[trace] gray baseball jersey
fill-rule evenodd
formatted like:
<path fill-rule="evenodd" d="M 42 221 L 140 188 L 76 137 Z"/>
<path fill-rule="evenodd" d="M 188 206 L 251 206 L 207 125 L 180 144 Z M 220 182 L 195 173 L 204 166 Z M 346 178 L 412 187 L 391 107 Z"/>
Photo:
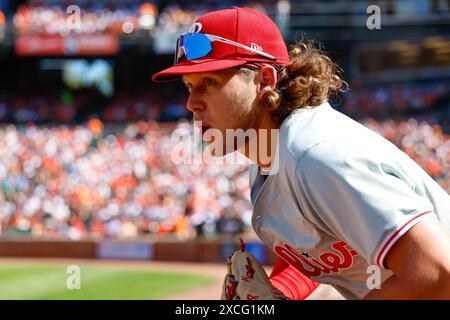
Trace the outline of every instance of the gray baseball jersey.
<path fill-rule="evenodd" d="M 327 102 L 315 108 L 296 110 L 283 122 L 279 132 L 278 159 L 278 172 L 267 176 L 262 175 L 258 167 L 254 165 L 250 168 L 251 198 L 254 208 L 252 223 L 255 231 L 265 245 L 273 249 L 277 255 L 315 281 L 330 284 L 348 299 L 360 299 L 370 291 L 366 281 L 375 272 L 368 267 L 378 264 L 382 283 L 393 274 L 383 264 L 383 260 L 392 245 L 413 226 L 426 218 L 437 217 L 446 229 L 450 231 L 450 197 L 420 166 L 386 139 L 332 108 Z"/>

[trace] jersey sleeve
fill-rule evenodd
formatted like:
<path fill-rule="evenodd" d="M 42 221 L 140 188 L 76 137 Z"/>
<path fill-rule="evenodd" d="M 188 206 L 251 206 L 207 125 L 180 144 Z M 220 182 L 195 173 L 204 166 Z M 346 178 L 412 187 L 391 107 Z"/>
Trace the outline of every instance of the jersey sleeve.
<path fill-rule="evenodd" d="M 405 170 L 396 170 L 399 164 L 390 158 L 388 154 L 361 144 L 342 143 L 334 141 L 323 143 L 312 148 L 297 165 L 296 173 L 297 177 L 299 201 L 305 216 L 312 224 L 333 236 L 348 243 L 370 264 L 376 264 L 385 269 L 383 262 L 385 256 L 397 240 L 415 225 L 425 218 L 433 215 L 433 207 L 427 199 L 419 196 L 414 192 L 414 187 L 404 174 Z"/>

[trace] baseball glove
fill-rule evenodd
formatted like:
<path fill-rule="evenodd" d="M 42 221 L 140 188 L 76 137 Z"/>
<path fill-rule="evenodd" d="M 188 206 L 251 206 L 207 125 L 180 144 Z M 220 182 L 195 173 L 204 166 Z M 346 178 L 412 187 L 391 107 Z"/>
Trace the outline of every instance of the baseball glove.
<path fill-rule="evenodd" d="M 245 245 L 241 239 L 241 248 L 228 257 L 227 262 L 227 274 L 225 277 L 223 285 L 221 299 L 224 300 L 285 300 L 290 299 L 282 293 L 272 285 L 265 271 L 261 265 L 253 255 L 245 250 Z"/>

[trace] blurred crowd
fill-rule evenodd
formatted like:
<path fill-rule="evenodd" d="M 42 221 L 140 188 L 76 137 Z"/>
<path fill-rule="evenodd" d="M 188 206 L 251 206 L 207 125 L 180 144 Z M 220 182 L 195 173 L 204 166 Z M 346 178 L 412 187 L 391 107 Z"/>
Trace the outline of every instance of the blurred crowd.
<path fill-rule="evenodd" d="M 90 34 L 95 33 L 133 34 L 144 34 L 140 31 L 150 31 L 156 27 L 166 33 L 177 32 L 181 29 L 186 30 L 191 26 L 195 19 L 206 12 L 230 7 L 236 3 L 229 1 L 204 1 L 200 2 L 191 0 L 179 1 L 171 1 L 161 4 L 157 1 L 147 0 L 112 0 L 100 1 L 84 0 L 54 1 L 30 0 L 25 4 L 21 5 L 14 14 L 13 19 L 14 29 L 21 34 L 28 34 L 67 35 L 71 32 Z M 267 13 L 266 7 L 275 8 L 276 0 L 266 0 L 264 1 L 241 1 L 240 6 L 245 5 L 261 11 Z M 74 12 L 80 13 L 79 28 L 72 28 L 75 21 L 70 17 L 75 17 Z M 157 12 L 160 5 L 161 13 Z"/>
<path fill-rule="evenodd" d="M 151 121 L 142 121 L 120 126 L 104 125 L 100 120 L 93 118 L 83 125 L 46 127 L 29 124 L 25 126 L 7 125 L 0 127 L 0 233 L 5 236 L 24 235 L 54 239 L 114 238 L 125 239 L 158 235 L 172 235 L 184 240 L 201 235 L 244 232 L 250 227 L 252 210 L 249 198 L 249 186 L 247 164 L 177 164 L 172 161 L 174 146 L 179 142 L 173 134 L 181 129 L 192 138 L 193 126 L 188 122 L 182 121 L 175 124 L 161 124 Z M 439 125 L 422 122 L 413 119 L 380 121 L 369 119 L 364 124 L 396 144 L 429 173 L 446 191 L 450 193 L 450 140 Z M 193 143 L 184 143 L 182 149 L 188 153 Z"/>
<path fill-rule="evenodd" d="M 225 232 L 241 232 L 250 225 L 251 208 L 249 194 L 247 167 L 243 165 L 199 164 L 176 164 L 171 161 L 171 153 L 178 140 L 171 138 L 172 129 L 165 129 L 155 122 L 139 122 L 108 133 L 99 119 L 91 119 L 86 125 L 51 127 L 47 128 L 29 125 L 21 129 L 13 125 L 7 125 L 0 129 L 0 225 L 2 235 L 28 234 L 37 237 L 74 239 L 107 237 L 126 239 L 158 234 L 173 234 L 183 239 L 205 234 Z M 192 133 L 192 125 L 181 122 L 176 129 L 184 126 Z"/>
<path fill-rule="evenodd" d="M 176 90 L 165 90 L 167 87 L 154 90 L 144 90 L 132 93 L 126 90 L 119 91 L 115 98 L 107 103 L 106 107 L 100 113 L 101 118 L 108 122 L 124 122 L 137 121 L 141 119 L 153 120 L 161 122 L 170 121 L 174 121 L 191 117 L 190 113 L 185 106 L 187 99 L 185 92 L 176 92 Z"/>
<path fill-rule="evenodd" d="M 231 6 L 236 4 L 229 1 L 204 1 L 200 2 L 192 0 L 185 1 L 171 1 L 162 11 L 158 18 L 157 27 L 165 32 L 171 33 L 172 32 L 178 32 L 181 30 L 188 30 L 193 23 L 195 22 L 196 18 L 207 12 L 229 8 Z M 244 0 L 239 3 L 240 6 L 244 6 L 257 10 L 266 14 L 270 14 L 274 9 L 277 1 L 272 0 L 258 1 Z"/>
<path fill-rule="evenodd" d="M 123 89 L 116 92 L 112 98 L 104 97 L 96 88 L 87 88 L 76 90 L 57 90 L 50 88 L 37 93 L 23 92 L 0 94 L 0 122 L 7 123 L 78 123 L 94 115 L 106 122 L 126 122 L 142 120 L 171 121 L 191 117 L 185 106 L 186 97 L 185 92 L 168 94 L 165 92 L 165 88 L 160 89 L 130 90 Z"/>
<path fill-rule="evenodd" d="M 142 30 L 150 30 L 155 26 L 158 10 L 157 6 L 150 1 L 115 1 L 111 0 L 103 1 L 72 0 L 68 1 L 28 1 L 28 4 L 21 5 L 17 10 L 13 18 L 14 29 L 21 34 L 35 34 L 60 35 L 65 36 L 72 32 L 89 34 L 98 33 L 130 34 Z"/>
<path fill-rule="evenodd" d="M 361 118 L 369 116 L 374 117 L 386 116 L 407 115 L 415 114 L 432 111 L 441 106 L 450 106 L 450 82 L 427 82 L 425 83 L 403 83 L 387 85 L 371 85 L 361 86 L 356 83 L 352 83 L 351 88 L 343 96 L 344 101 L 343 108 L 346 113 L 356 118 Z"/>

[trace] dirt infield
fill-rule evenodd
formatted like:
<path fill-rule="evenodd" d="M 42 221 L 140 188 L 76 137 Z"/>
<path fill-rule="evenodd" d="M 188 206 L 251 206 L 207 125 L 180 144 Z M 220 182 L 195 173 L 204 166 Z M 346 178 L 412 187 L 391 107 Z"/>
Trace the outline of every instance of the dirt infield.
<path fill-rule="evenodd" d="M 189 291 L 176 294 L 165 298 L 168 300 L 218 300 L 220 297 L 221 287 L 226 270 L 225 264 L 199 263 L 160 262 L 154 261 L 134 261 L 112 260 L 95 260 L 73 259 L 58 259 L 50 258 L 46 259 L 24 258 L 0 258 L 0 264 L 15 263 L 25 263 L 29 262 L 34 264 L 41 263 L 47 265 L 51 264 L 60 265 L 66 265 L 77 264 L 101 266 L 106 265 L 110 266 L 113 265 L 124 267 L 136 270 L 136 269 L 152 271 L 160 271 L 191 274 L 209 276 L 214 279 L 214 283 L 205 287 L 197 288 Z"/>

